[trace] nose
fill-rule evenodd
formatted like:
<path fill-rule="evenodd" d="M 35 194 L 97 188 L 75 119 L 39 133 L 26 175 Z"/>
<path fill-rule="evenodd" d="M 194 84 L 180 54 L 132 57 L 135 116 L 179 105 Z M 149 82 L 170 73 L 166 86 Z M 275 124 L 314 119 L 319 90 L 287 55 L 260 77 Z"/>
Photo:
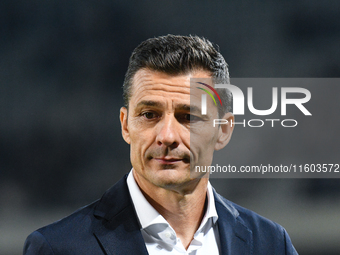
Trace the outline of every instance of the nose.
<path fill-rule="evenodd" d="M 170 114 L 168 114 L 164 116 L 162 120 L 158 123 L 159 127 L 156 132 L 157 132 L 157 145 L 161 146 L 163 145 L 167 147 L 174 148 L 178 147 L 179 146 L 180 138 L 180 124 L 174 116 Z"/>

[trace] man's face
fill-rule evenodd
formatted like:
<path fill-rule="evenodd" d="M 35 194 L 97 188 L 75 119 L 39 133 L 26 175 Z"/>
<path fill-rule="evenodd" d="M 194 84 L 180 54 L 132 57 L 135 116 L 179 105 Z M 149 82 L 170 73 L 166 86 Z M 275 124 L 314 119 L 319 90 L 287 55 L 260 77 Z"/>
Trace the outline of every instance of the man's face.
<path fill-rule="evenodd" d="M 131 97 L 129 103 L 129 110 L 123 107 L 120 114 L 123 138 L 131 146 L 130 151 L 131 162 L 134 169 L 135 178 L 151 185 L 170 189 L 184 186 L 198 180 L 190 174 L 195 165 L 206 166 L 211 164 L 214 150 L 225 146 L 221 140 L 224 133 L 221 127 L 213 127 L 211 119 L 218 118 L 217 108 L 213 104 L 211 99 L 208 103 L 209 114 L 202 116 L 200 102 L 201 92 L 197 89 L 197 95 L 193 95 L 190 102 L 190 78 L 211 78 L 210 72 L 202 71 L 197 71 L 189 74 L 172 76 L 164 73 L 142 69 L 137 72 L 133 80 Z M 231 130 L 227 135 L 231 135 Z"/>

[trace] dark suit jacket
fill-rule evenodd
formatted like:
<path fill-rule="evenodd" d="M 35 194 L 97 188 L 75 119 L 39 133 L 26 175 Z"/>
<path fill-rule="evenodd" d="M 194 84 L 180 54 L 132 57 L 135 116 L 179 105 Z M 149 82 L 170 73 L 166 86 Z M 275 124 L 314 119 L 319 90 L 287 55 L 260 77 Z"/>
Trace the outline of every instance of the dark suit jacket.
<path fill-rule="evenodd" d="M 24 247 L 24 255 L 72 255 L 95 255 L 99 254 L 116 255 L 127 255 L 148 254 L 140 229 L 139 223 L 128 189 L 125 176 L 104 194 L 101 199 L 52 224 L 37 230 L 27 237 Z M 218 225 L 220 237 L 221 255 L 255 255 L 297 254 L 286 231 L 279 225 L 225 199 L 214 191 L 215 202 L 218 215 Z"/>

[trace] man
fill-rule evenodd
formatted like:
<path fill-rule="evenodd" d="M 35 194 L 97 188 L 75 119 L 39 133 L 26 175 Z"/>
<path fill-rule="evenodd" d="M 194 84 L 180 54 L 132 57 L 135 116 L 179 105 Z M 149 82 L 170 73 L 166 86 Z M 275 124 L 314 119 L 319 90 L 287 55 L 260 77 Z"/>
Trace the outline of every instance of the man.
<path fill-rule="evenodd" d="M 212 163 L 213 152 L 226 146 L 230 139 L 233 129 L 231 125 L 211 126 L 213 118 L 223 118 L 230 122 L 235 117 L 225 109 L 231 104 L 228 93 L 221 91 L 224 108 L 217 108 L 210 99 L 208 103 L 209 110 L 208 114 L 202 114 L 200 105 L 201 89 L 191 90 L 190 81 L 201 79 L 211 80 L 211 87 L 213 82 L 229 83 L 227 64 L 221 55 L 208 40 L 194 36 L 177 36 L 169 35 L 150 39 L 140 44 L 132 54 L 124 84 L 124 98 L 127 106 L 121 108 L 120 117 L 123 139 L 130 144 L 132 171 L 104 194 L 101 199 L 79 210 L 66 218 L 34 232 L 27 238 L 24 248 L 24 254 L 123 254 L 188 254 L 192 255 L 215 254 L 297 254 L 286 231 L 279 225 L 233 203 L 218 195 L 211 186 L 205 173 L 194 172 L 195 166 L 208 166 Z"/>

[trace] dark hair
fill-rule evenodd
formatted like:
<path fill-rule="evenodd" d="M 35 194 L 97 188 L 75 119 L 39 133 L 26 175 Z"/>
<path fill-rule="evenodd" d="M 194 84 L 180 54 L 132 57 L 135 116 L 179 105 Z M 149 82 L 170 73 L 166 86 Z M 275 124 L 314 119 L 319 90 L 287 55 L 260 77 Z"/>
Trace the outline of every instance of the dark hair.
<path fill-rule="evenodd" d="M 185 74 L 191 71 L 201 69 L 211 72 L 213 78 L 215 83 L 229 84 L 229 77 L 228 66 L 223 57 L 209 40 L 196 36 L 167 35 L 148 39 L 135 48 L 130 58 L 128 69 L 126 73 L 123 88 L 123 95 L 126 107 L 128 107 L 129 100 L 131 96 L 131 89 L 134 76 L 139 70 L 145 68 L 150 70 L 163 72 L 172 75 L 176 75 Z M 219 116 L 223 115 L 226 111 L 230 111 L 231 101 L 231 95 L 224 89 L 217 89 L 224 106 L 219 108 Z"/>

